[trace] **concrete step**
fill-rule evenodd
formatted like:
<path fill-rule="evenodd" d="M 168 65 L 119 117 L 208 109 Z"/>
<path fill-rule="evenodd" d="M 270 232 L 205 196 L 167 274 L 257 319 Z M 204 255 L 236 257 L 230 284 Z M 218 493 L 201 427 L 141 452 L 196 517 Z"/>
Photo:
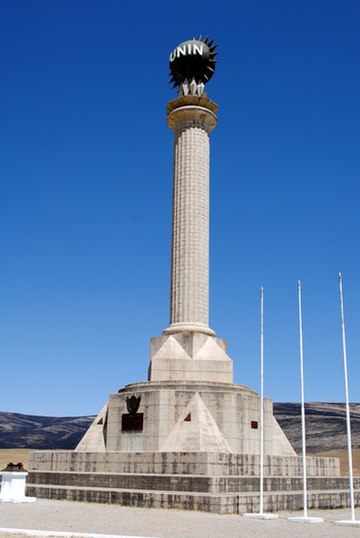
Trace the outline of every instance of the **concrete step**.
<path fill-rule="evenodd" d="M 259 494 L 255 492 L 212 493 L 181 491 L 154 490 L 94 487 L 36 484 L 28 483 L 26 495 L 42 498 L 117 504 L 125 506 L 183 509 L 232 514 L 237 514 L 247 512 L 257 512 L 259 508 Z M 308 496 L 308 509 L 345 508 L 349 507 L 349 492 L 343 489 L 323 491 L 309 491 Z M 300 510 L 303 508 L 303 493 L 291 491 L 264 492 L 264 511 Z M 355 492 L 355 503 L 360 504 L 360 490 Z"/>
<path fill-rule="evenodd" d="M 111 452 L 37 451 L 30 454 L 29 470 L 34 471 L 45 471 L 50 470 L 60 472 L 66 471 L 81 472 L 107 473 L 162 474 L 217 476 L 258 476 L 260 463 L 259 456 L 251 454 L 241 454 L 208 452 L 188 452 L 184 453 L 166 452 Z M 264 472 L 266 476 L 291 477 L 302 476 L 302 459 L 297 457 L 264 456 Z M 335 458 L 308 457 L 307 462 L 307 475 L 316 477 L 327 476 L 331 477 L 340 475 L 339 459 Z"/>
<path fill-rule="evenodd" d="M 28 478 L 28 482 L 34 485 L 75 486 L 97 488 L 126 489 L 133 490 L 170 491 L 218 493 L 257 492 L 259 488 L 259 476 L 215 476 L 139 473 L 111 473 L 39 471 L 31 471 Z M 303 477 L 275 477 L 264 477 L 264 492 L 291 491 L 303 491 Z M 343 477 L 309 477 L 307 481 L 308 490 L 324 491 L 329 490 L 347 490 L 349 486 L 348 479 Z M 360 490 L 360 478 L 355 478 L 354 487 Z"/>

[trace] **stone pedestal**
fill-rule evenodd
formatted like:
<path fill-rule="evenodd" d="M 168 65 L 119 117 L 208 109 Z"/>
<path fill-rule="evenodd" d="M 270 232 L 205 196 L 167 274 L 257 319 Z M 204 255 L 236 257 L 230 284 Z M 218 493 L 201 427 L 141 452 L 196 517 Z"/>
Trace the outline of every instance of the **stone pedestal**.
<path fill-rule="evenodd" d="M 35 497 L 25 497 L 26 478 L 29 474 L 26 472 L 15 472 L 1 471 L 0 475 L 2 479 L 1 483 L 0 502 L 24 503 L 25 502 L 33 502 L 37 501 Z"/>
<path fill-rule="evenodd" d="M 215 382 L 233 383 L 233 362 L 227 354 L 225 341 L 221 339 L 201 333 L 180 332 L 172 334 L 164 334 L 163 336 L 151 339 L 150 360 L 148 379 L 152 381 L 170 381 Z"/>
<path fill-rule="evenodd" d="M 134 452 L 158 451 L 163 452 L 222 452 L 248 454 L 259 454 L 260 440 L 259 418 L 260 414 L 260 400 L 257 394 L 247 387 L 228 383 L 208 382 L 162 381 L 130 384 L 115 394 L 110 395 L 106 411 L 103 409 L 77 448 L 77 451 L 93 451 L 98 441 L 98 450 Z M 295 456 L 295 452 L 273 416 L 271 399 L 265 399 L 264 425 L 265 429 L 265 454 L 280 456 Z M 128 405 L 132 401 L 138 402 L 135 409 Z"/>

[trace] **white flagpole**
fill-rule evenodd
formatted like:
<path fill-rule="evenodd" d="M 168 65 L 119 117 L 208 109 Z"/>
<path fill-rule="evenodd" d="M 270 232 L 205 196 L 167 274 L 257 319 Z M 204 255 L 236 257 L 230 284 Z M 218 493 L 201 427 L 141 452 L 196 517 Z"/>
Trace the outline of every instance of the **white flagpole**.
<path fill-rule="evenodd" d="M 260 289 L 260 508 L 259 513 L 245 513 L 244 517 L 250 518 L 267 519 L 274 519 L 278 518 L 278 514 L 268 513 L 264 513 L 264 291 L 262 286 Z"/>
<path fill-rule="evenodd" d="M 303 517 L 290 517 L 287 519 L 294 521 L 300 521 L 314 523 L 318 523 L 323 522 L 323 518 L 315 517 L 308 517 L 307 494 L 307 475 L 306 452 L 305 416 L 305 407 L 304 384 L 303 346 L 303 338 L 302 315 L 302 306 L 301 283 L 299 279 L 298 284 L 298 306 L 299 328 L 299 339 L 300 361 L 300 373 L 301 395 L 301 421 L 302 443 L 302 456 L 303 478 Z"/>
<path fill-rule="evenodd" d="M 263 514 L 264 504 L 264 498 L 263 500 L 264 492 L 264 291 L 262 286 L 260 292 L 260 319 L 261 317 L 260 323 L 261 327 L 260 328 L 260 514 Z"/>
<path fill-rule="evenodd" d="M 343 297 L 342 274 L 339 272 L 339 282 L 340 304 L 341 321 L 342 341 L 343 354 L 344 374 L 345 385 L 346 407 L 347 442 L 348 448 L 349 483 L 350 489 L 351 520 L 336 521 L 335 524 L 341 524 L 360 525 L 360 521 L 355 519 L 355 509 L 354 498 L 353 477 L 352 450 L 350 415 L 349 395 L 348 384 L 347 358 L 346 343 L 345 328 L 344 305 Z"/>
<path fill-rule="evenodd" d="M 299 334 L 300 356 L 300 367 L 301 389 L 301 413 L 302 435 L 302 451 L 303 473 L 303 496 L 304 514 L 304 518 L 308 518 L 307 509 L 307 478 L 306 455 L 306 448 L 305 425 L 305 409 L 304 386 L 304 377 L 303 354 L 303 341 L 302 318 L 302 307 L 301 284 L 300 279 L 298 282 L 298 298 L 299 320 Z"/>

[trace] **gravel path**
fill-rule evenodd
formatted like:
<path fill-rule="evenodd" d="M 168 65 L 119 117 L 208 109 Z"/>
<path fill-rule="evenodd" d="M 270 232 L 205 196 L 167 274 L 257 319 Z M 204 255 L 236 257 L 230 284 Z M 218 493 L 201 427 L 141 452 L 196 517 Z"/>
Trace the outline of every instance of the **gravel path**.
<path fill-rule="evenodd" d="M 334 525 L 334 519 L 350 519 L 350 510 L 316 511 L 309 512 L 310 516 L 324 517 L 325 523 L 308 523 L 290 522 L 286 518 L 290 513 L 281 513 L 279 519 L 267 521 L 249 519 L 234 515 L 222 515 L 176 510 L 131 508 L 114 505 L 107 505 L 38 499 L 35 503 L 23 504 L 0 503 L 0 537 L 10 537 L 9 533 L 5 533 L 2 529 L 28 529 L 49 531 L 48 536 L 51 536 L 51 532 L 85 533 L 131 537 L 172 538 L 275 538 L 330 538 L 337 537 L 345 538 L 360 537 L 360 527 L 338 526 Z M 357 510 L 356 518 L 360 520 L 360 510 Z M 10 536 L 16 536 L 13 532 Z"/>

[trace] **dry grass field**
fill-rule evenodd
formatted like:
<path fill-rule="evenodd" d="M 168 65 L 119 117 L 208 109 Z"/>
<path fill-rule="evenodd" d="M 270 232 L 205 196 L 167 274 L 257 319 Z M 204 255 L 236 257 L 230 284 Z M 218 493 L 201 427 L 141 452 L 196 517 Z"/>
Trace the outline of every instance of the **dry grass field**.
<path fill-rule="evenodd" d="M 25 468 L 28 469 L 29 453 L 33 450 L 29 449 L 22 448 L 18 449 L 0 449 L 0 469 L 2 469 L 10 462 L 15 463 L 22 462 Z M 341 475 L 348 476 L 348 455 L 346 450 L 334 450 L 332 451 L 322 452 L 313 455 L 328 457 L 338 457 L 340 460 Z M 352 453 L 353 461 L 353 472 L 354 476 L 360 476 L 360 449 L 354 449 Z"/>
<path fill-rule="evenodd" d="M 18 449 L 0 449 L 0 469 L 4 469 L 9 462 L 16 463 L 20 462 L 24 464 L 25 469 L 28 469 L 29 455 L 31 449 L 22 448 Z"/>
<path fill-rule="evenodd" d="M 316 454 L 317 456 L 332 457 L 336 457 L 340 459 L 340 467 L 342 476 L 348 476 L 348 454 L 347 450 L 333 450 L 331 451 L 323 452 Z M 352 453 L 353 467 L 353 476 L 360 476 L 360 449 L 353 449 Z"/>

